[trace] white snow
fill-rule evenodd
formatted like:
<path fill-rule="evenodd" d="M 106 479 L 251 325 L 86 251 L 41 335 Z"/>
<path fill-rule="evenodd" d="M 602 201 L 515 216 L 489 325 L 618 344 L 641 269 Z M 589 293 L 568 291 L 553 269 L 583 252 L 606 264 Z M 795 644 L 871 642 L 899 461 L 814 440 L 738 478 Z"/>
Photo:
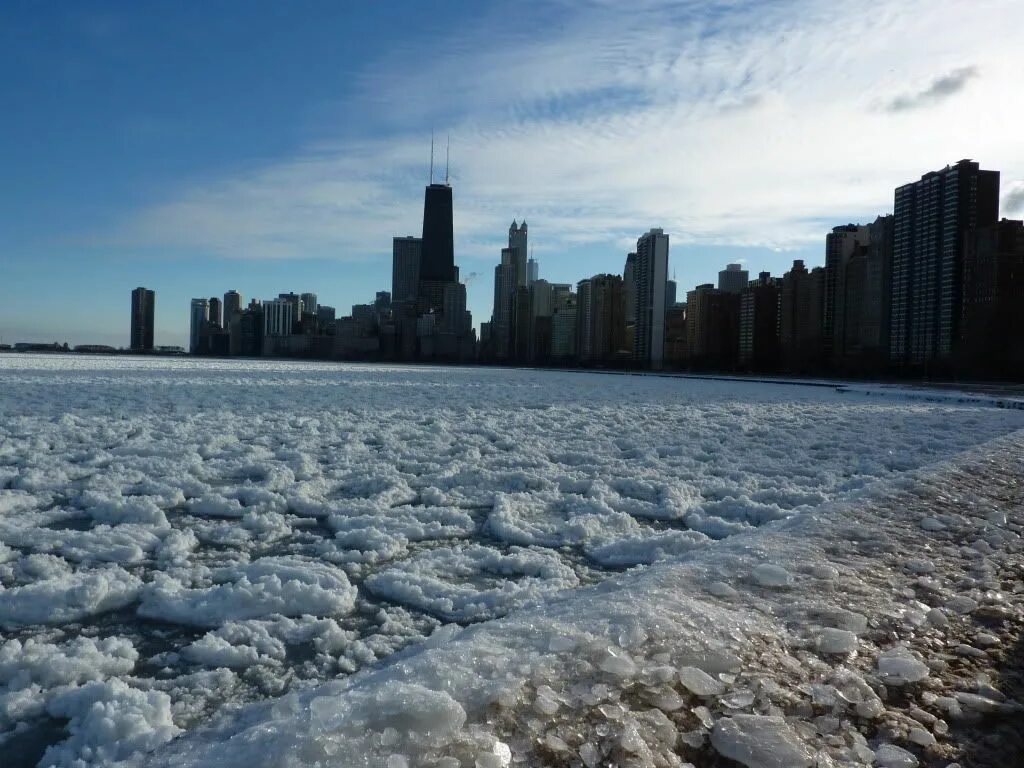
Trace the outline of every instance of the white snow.
<path fill-rule="evenodd" d="M 515 729 L 540 728 L 531 744 L 589 765 L 655 762 L 658 755 L 706 744 L 746 765 L 802 765 L 811 741 L 839 729 L 843 717 L 880 721 L 887 707 L 871 686 L 934 685 L 942 665 L 879 638 L 953 630 L 974 615 L 1008 611 L 992 575 L 1019 540 L 1018 512 L 969 499 L 942 509 L 857 511 L 949 459 L 1024 427 L 1024 413 L 996 409 L 985 399 L 924 398 L 892 389 L 815 387 L 573 373 L 326 365 L 313 363 L 4 355 L 0 357 L 0 628 L 0 759 L 7 736 L 56 718 L 69 724 L 43 760 L 58 766 L 149 760 L 157 765 L 361 764 L 506 766 L 525 748 Z M 1017 705 L 969 691 L 948 691 L 935 707 L 999 714 Z M 975 630 L 949 647 L 979 664 L 1000 639 Z M 612 731 L 576 736 L 580 708 L 596 711 Z M 808 732 L 791 710 L 802 695 L 807 707 L 827 707 Z M 845 747 L 860 759 L 873 750 L 858 740 Z M 927 746 L 916 731 L 907 748 Z"/>

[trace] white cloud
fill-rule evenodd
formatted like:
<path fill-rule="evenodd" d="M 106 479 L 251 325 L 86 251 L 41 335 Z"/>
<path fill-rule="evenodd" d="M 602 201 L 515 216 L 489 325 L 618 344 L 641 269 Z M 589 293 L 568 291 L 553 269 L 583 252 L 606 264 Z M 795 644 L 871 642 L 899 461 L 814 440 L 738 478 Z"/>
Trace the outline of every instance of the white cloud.
<path fill-rule="evenodd" d="M 351 110 L 398 129 L 360 141 L 312 146 L 292 157 L 182 189 L 161 205 L 140 211 L 112 236 L 121 243 L 170 245 L 243 258 L 334 256 L 341 259 L 388 258 L 391 236 L 418 232 L 430 125 L 452 134 L 458 261 L 494 258 L 511 217 L 528 217 L 535 241 L 551 254 L 578 244 L 625 243 L 652 225 L 666 227 L 675 242 L 789 247 L 820 241 L 827 223 L 889 211 L 894 186 L 967 155 L 1004 172 L 1004 178 L 1024 178 L 1024 150 L 1018 136 L 1022 105 L 1015 99 L 1022 60 L 1017 34 L 1024 22 L 1024 6 L 1014 0 L 987 0 L 968 7 L 958 2 L 892 2 L 855 7 L 810 1 L 779 3 L 601 3 L 555 6 L 549 27 L 511 24 L 504 12 L 438 41 L 431 63 L 400 54 L 371 64 L 360 77 L 361 97 Z M 916 99 L 929 109 L 879 110 Z"/>

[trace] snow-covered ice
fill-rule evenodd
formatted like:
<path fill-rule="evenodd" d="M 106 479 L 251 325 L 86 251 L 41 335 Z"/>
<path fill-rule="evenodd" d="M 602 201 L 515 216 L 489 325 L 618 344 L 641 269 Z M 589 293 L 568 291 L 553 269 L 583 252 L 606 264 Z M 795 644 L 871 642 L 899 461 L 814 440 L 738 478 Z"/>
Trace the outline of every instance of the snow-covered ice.
<path fill-rule="evenodd" d="M 943 748 L 950 720 L 1015 713 L 1018 705 L 989 684 L 943 688 L 948 665 L 988 665 L 1006 643 L 990 626 L 1018 609 L 998 576 L 1020 546 L 1021 508 L 943 485 L 960 457 L 1019 451 L 1024 414 L 987 401 L 858 386 L 843 388 L 576 373 L 255 362 L 4 355 L 0 359 L 0 760 L 6 766 L 140 763 L 160 765 L 497 765 L 701 764 L 711 750 L 748 766 L 799 765 L 892 761 Z M 910 696 L 931 723 L 890 710 L 892 698 Z M 879 723 L 890 742 L 867 739 L 849 721 Z M 916 640 L 948 637 L 949 649 L 927 658 Z"/>

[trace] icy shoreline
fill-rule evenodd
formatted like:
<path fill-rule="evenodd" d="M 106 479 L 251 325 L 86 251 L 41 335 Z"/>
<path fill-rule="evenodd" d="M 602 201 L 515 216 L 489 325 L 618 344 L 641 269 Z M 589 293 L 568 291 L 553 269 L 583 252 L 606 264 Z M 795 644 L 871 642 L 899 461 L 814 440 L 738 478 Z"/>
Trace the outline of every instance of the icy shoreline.
<path fill-rule="evenodd" d="M 741 535 L 675 562 L 614 577 L 596 587 L 457 632 L 446 630 L 381 669 L 251 709 L 211 730 L 192 733 L 151 756 L 148 765 L 270 766 L 275 765 L 542 765 L 713 765 L 722 754 L 749 766 L 772 767 L 846 765 L 987 765 L 994 752 L 1020 743 L 1011 730 L 998 730 L 1022 712 L 998 674 L 1011 660 L 1024 612 L 1023 487 L 1024 432 L 1018 431 L 941 464 L 875 487 L 859 503 L 824 508 Z"/>

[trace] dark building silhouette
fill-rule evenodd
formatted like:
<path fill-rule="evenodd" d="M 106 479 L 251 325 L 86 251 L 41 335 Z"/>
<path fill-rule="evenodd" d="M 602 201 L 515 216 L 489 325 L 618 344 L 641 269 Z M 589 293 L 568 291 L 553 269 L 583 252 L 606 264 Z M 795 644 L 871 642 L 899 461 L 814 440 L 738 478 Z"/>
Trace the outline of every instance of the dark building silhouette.
<path fill-rule="evenodd" d="M 995 224 L 977 229 L 966 236 L 964 265 L 960 363 L 968 370 L 996 376 L 1021 376 L 1024 371 L 1024 221 L 1003 219 Z"/>
<path fill-rule="evenodd" d="M 819 266 L 808 272 L 802 260 L 795 260 L 791 269 L 783 277 L 780 301 L 780 345 L 783 363 L 787 370 L 795 372 L 807 372 L 819 370 L 822 363 L 822 347 L 825 283 L 825 270 Z"/>
<path fill-rule="evenodd" d="M 957 344 L 962 313 L 962 286 L 966 237 L 969 231 L 995 224 L 998 216 L 999 172 L 981 170 L 978 163 L 963 159 L 955 165 L 925 174 L 920 180 L 898 187 L 895 192 L 890 358 L 895 365 L 904 367 L 949 366 Z"/>
<path fill-rule="evenodd" d="M 740 264 L 728 264 L 726 269 L 718 272 L 718 290 L 730 293 L 739 294 L 747 285 L 749 281 L 749 274 L 747 270 L 744 270 Z"/>
<path fill-rule="evenodd" d="M 151 351 L 154 347 L 154 325 L 155 291 L 139 287 L 132 291 L 131 310 L 130 346 L 133 351 Z"/>
<path fill-rule="evenodd" d="M 780 351 L 779 330 L 780 281 L 774 278 L 767 272 L 761 272 L 757 281 L 753 281 L 740 293 L 738 361 L 741 368 L 757 371 L 773 371 L 779 366 Z"/>
<path fill-rule="evenodd" d="M 831 322 L 832 362 L 836 369 L 861 373 L 884 371 L 888 364 L 890 303 L 894 222 L 893 215 L 879 216 L 872 224 L 858 228 L 854 247 L 833 264 L 837 273 L 834 278 L 833 314 L 829 313 L 829 267 L 826 265 L 826 305 L 825 326 Z"/>
<path fill-rule="evenodd" d="M 730 370 L 737 365 L 739 341 L 739 295 L 730 291 L 718 290 L 711 283 L 698 286 L 687 294 L 687 305 L 686 324 L 689 360 L 691 367 Z"/>
<path fill-rule="evenodd" d="M 392 298 L 396 302 L 414 302 L 417 296 L 422 254 L 422 239 L 410 236 L 393 238 Z"/>
<path fill-rule="evenodd" d="M 577 286 L 576 348 L 579 361 L 588 364 L 606 364 L 625 358 L 625 304 L 622 278 L 618 275 L 601 274 L 579 282 Z"/>
<path fill-rule="evenodd" d="M 422 240 L 422 252 L 419 279 L 423 281 L 452 282 L 457 280 L 454 262 L 453 218 L 452 189 L 448 184 L 432 184 L 425 188 Z"/>
<path fill-rule="evenodd" d="M 208 321 L 210 325 L 220 329 L 223 325 L 222 316 L 222 306 L 220 298 L 215 297 L 211 297 L 208 304 L 209 310 L 209 316 Z"/>

